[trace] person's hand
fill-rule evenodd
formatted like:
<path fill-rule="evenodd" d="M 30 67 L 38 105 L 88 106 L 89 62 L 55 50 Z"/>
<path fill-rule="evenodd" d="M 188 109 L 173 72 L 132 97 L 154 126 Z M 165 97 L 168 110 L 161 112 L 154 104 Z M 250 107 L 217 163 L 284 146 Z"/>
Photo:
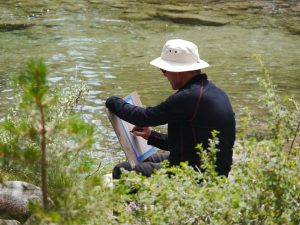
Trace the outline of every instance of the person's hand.
<path fill-rule="evenodd" d="M 152 129 L 149 127 L 144 127 L 134 126 L 132 130 L 131 131 L 132 134 L 136 136 L 140 136 L 147 140 L 148 140 L 149 137 L 151 133 Z"/>

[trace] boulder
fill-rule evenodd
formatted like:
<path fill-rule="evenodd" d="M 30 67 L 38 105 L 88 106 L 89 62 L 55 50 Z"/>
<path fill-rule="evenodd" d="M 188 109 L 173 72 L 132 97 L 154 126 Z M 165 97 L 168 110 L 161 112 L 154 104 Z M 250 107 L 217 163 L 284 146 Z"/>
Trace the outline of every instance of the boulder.
<path fill-rule="evenodd" d="M 34 201 L 42 204 L 42 193 L 40 188 L 32 184 L 20 181 L 6 181 L 0 185 L 0 215 L 7 215 L 10 217 L 15 218 L 26 217 L 30 215 L 30 211 L 28 205 L 29 201 Z"/>
<path fill-rule="evenodd" d="M 0 219 L 0 225 L 20 225 L 22 224 L 18 221 L 14 220 L 4 220 Z"/>

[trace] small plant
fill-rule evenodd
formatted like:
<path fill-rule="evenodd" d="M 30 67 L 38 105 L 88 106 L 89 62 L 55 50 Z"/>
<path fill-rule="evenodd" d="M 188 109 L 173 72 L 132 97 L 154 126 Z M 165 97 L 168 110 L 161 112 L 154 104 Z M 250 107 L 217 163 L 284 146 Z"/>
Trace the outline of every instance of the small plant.
<path fill-rule="evenodd" d="M 260 97 L 260 102 L 262 102 L 267 110 L 267 116 L 268 120 L 267 127 L 271 138 L 275 138 L 280 146 L 277 147 L 281 148 L 287 143 L 291 141 L 291 137 L 297 134 L 299 130 L 300 118 L 299 108 L 299 104 L 291 98 L 286 96 L 282 97 L 276 91 L 276 86 L 272 83 L 270 75 L 268 70 L 264 63 L 258 55 L 255 55 L 255 59 L 257 60 L 260 65 L 262 73 L 262 77 L 258 77 L 258 82 L 261 87 L 265 90 L 265 94 Z M 265 132 L 265 137 L 267 134 Z"/>
<path fill-rule="evenodd" d="M 19 174 L 20 177 L 34 183 L 41 184 L 43 199 L 43 205 L 44 209 L 48 209 L 48 196 L 49 182 L 48 177 L 50 172 L 50 181 L 54 181 L 52 171 L 55 170 L 59 173 L 55 168 L 60 167 L 64 171 L 71 162 L 79 162 L 78 158 L 82 149 L 90 148 L 94 141 L 93 137 L 94 131 L 94 127 L 86 122 L 74 113 L 74 107 L 78 102 L 86 87 L 79 89 L 76 96 L 73 92 L 68 99 L 65 91 L 63 98 L 49 89 L 47 78 L 47 69 L 42 59 L 36 61 L 32 60 L 28 61 L 26 69 L 18 76 L 15 79 L 16 86 L 20 89 L 20 102 L 15 110 L 10 114 L 1 122 L 0 127 L 1 132 L 0 139 L 0 154 L 1 170 Z M 87 170 L 83 165 L 87 165 L 88 157 L 82 157 L 87 161 L 82 161 L 76 165 L 82 169 Z M 40 179 L 37 179 L 36 174 L 40 174 Z M 59 165 L 58 162 L 64 162 Z"/>

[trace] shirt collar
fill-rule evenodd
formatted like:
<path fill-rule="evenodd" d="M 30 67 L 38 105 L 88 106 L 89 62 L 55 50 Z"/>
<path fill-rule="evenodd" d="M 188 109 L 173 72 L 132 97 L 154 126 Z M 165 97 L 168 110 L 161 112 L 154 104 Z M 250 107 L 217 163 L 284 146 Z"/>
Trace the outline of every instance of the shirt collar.
<path fill-rule="evenodd" d="M 190 85 L 190 84 L 202 81 L 203 80 L 207 80 L 207 75 L 204 73 L 200 73 L 202 74 L 197 75 L 190 80 L 181 88 L 179 89 L 183 89 Z"/>

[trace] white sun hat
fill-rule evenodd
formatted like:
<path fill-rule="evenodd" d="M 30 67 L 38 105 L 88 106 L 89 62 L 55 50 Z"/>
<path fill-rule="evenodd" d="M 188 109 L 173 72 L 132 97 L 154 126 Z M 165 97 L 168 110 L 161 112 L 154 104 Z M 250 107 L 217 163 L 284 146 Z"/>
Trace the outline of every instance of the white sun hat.
<path fill-rule="evenodd" d="M 201 60 L 199 55 L 198 48 L 195 44 L 189 41 L 184 40 L 180 39 L 174 39 L 166 42 L 161 52 L 161 56 L 157 58 L 150 62 L 150 64 L 164 70 L 172 72 L 177 72 L 192 71 L 201 69 L 211 66 L 203 60 Z"/>

